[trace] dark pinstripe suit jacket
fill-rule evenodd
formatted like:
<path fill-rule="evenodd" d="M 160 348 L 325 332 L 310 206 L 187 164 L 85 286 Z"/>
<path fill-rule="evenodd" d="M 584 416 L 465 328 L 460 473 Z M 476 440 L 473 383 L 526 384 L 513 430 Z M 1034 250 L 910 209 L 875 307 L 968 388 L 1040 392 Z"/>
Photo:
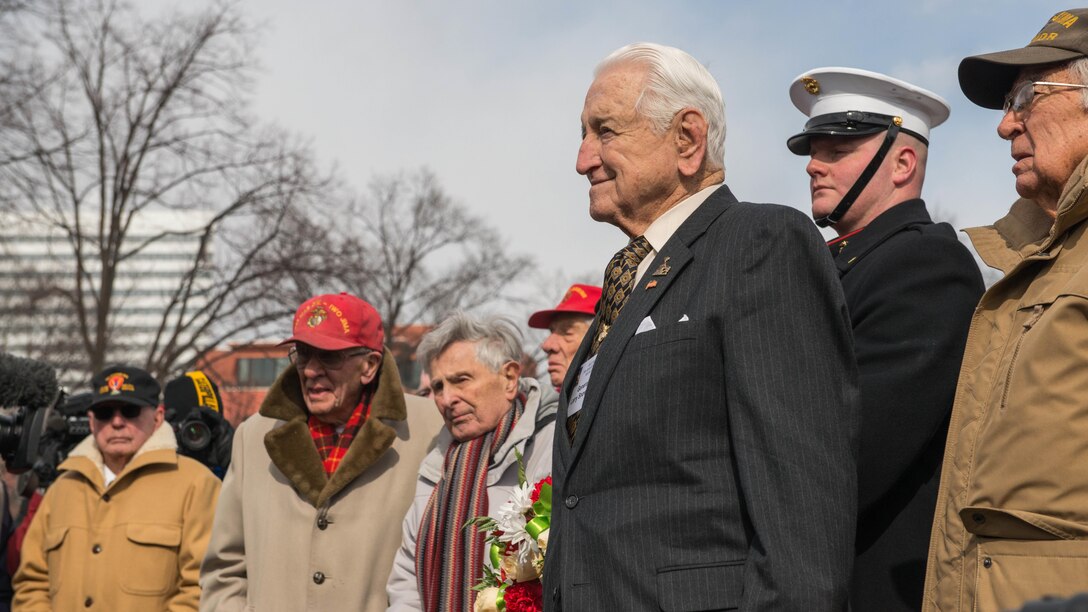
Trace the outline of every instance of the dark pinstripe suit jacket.
<path fill-rule="evenodd" d="M 573 447 L 562 427 L 557 427 L 553 454 L 555 489 L 553 522 L 545 570 L 545 602 L 549 611 L 644 610 L 845 610 L 854 550 L 858 400 L 850 326 L 838 279 L 824 243 L 812 223 L 796 210 L 776 205 L 739 203 L 724 185 L 710 196 L 674 234 L 639 282 L 598 353 Z M 559 422 L 565 422 L 571 387 L 596 329 L 590 329 L 568 373 L 561 399 Z M 653 317 L 654 331 L 634 333 L 646 316 Z M 670 271 L 661 277 L 652 275 L 668 256 Z"/>

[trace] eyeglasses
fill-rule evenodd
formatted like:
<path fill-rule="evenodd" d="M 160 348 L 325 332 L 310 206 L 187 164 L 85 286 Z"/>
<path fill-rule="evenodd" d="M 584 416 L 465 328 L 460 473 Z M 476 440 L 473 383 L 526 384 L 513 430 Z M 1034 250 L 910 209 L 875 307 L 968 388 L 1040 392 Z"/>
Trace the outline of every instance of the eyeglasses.
<path fill-rule="evenodd" d="M 1035 97 L 1040 93 L 1035 91 L 1035 87 L 1040 85 L 1058 87 L 1065 87 L 1085 89 L 1088 85 L 1056 82 L 1038 81 L 1026 82 L 1016 87 L 1005 97 L 1003 107 L 1003 112 L 1007 113 L 1011 110 L 1013 112 L 1019 113 L 1032 103 Z"/>
<path fill-rule="evenodd" d="M 321 350 L 302 344 L 296 344 L 288 349 L 288 356 L 292 364 L 299 368 L 308 364 L 311 360 L 316 358 L 321 367 L 328 370 L 335 370 L 343 367 L 347 360 L 352 357 L 372 353 L 371 349 L 363 349 L 350 352 L 346 350 Z"/>
<path fill-rule="evenodd" d="M 127 420 L 132 420 L 138 417 L 143 410 L 144 406 L 126 404 L 119 406 L 113 405 L 105 406 L 107 405 L 93 406 L 90 410 L 96 420 L 104 422 L 111 421 L 116 413 L 120 412 L 123 418 Z"/>

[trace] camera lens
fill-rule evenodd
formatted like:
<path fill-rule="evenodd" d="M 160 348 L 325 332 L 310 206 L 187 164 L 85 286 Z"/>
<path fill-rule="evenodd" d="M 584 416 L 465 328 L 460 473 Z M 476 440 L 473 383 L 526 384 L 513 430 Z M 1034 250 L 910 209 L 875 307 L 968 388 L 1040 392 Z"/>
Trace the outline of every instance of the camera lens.
<path fill-rule="evenodd" d="M 179 441 L 182 447 L 191 452 L 198 452 L 207 448 L 210 444 L 212 435 L 209 426 L 199 419 L 193 420 L 188 419 L 179 426 Z"/>
<path fill-rule="evenodd" d="M 15 453 L 19 446 L 22 435 L 22 413 L 10 415 L 6 414 L 0 414 L 0 453 L 6 461 L 10 461 L 14 457 Z"/>

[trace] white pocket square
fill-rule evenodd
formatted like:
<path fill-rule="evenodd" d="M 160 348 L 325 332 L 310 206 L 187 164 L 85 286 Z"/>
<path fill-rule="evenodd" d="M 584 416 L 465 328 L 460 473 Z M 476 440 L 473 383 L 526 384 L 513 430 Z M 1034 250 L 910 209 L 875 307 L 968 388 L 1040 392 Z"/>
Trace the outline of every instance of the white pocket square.
<path fill-rule="evenodd" d="M 680 322 L 686 322 L 690 320 L 688 316 L 689 315 L 683 314 L 681 318 L 677 321 Z"/>
<path fill-rule="evenodd" d="M 646 316 L 641 322 L 636 330 L 635 335 L 636 335 L 656 329 L 656 326 L 650 316 Z"/>

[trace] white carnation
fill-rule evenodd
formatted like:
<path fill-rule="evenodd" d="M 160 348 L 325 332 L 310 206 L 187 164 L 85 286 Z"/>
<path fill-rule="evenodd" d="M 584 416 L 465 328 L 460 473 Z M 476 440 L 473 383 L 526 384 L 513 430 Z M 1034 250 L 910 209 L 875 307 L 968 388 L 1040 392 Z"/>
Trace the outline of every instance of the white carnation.
<path fill-rule="evenodd" d="M 499 537 L 499 541 L 518 545 L 518 561 L 522 564 L 528 563 L 533 556 L 539 553 L 539 548 L 534 539 L 527 533 L 525 515 L 531 509 L 532 503 L 531 499 L 532 487 L 527 483 L 515 488 L 510 498 L 500 506 L 495 515 L 498 530 L 504 532 Z"/>

